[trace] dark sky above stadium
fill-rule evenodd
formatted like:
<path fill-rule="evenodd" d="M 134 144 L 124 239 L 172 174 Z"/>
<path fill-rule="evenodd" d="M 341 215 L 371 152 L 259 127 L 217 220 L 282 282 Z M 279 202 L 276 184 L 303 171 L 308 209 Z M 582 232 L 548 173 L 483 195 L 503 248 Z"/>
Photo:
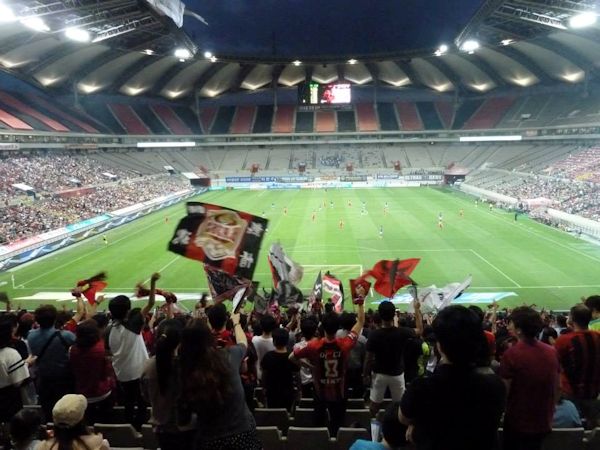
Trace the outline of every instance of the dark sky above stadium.
<path fill-rule="evenodd" d="M 186 16 L 184 27 L 203 51 L 210 50 L 217 54 L 290 57 L 337 55 L 347 56 L 389 52 L 435 47 L 444 42 L 450 43 L 482 4 L 482 0 L 189 0 L 186 7 L 204 17 L 210 25 L 206 26 Z"/>

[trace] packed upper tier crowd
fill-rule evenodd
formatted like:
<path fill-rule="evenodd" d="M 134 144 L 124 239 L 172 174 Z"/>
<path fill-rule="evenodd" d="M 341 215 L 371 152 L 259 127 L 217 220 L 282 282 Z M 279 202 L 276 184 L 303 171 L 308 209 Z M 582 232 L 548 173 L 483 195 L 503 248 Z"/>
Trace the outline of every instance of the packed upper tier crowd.
<path fill-rule="evenodd" d="M 190 187 L 189 181 L 173 176 L 164 176 L 140 178 L 133 181 L 119 182 L 95 188 L 89 192 L 84 192 L 82 196 L 67 197 L 55 196 L 41 199 L 37 201 L 10 206 L 0 207 L 0 244 L 11 242 L 58 228 L 112 211 L 186 189 Z"/>
<path fill-rule="evenodd" d="M 258 437 L 254 412 L 258 407 L 283 408 L 293 416 L 300 401 L 312 401 L 311 426 L 326 426 L 334 437 L 345 421 L 348 398 L 364 398 L 372 417 L 382 419 L 382 442 L 356 440 L 351 450 L 404 448 L 458 450 L 490 450 L 498 448 L 498 427 L 502 426 L 504 450 L 539 450 L 554 428 L 600 427 L 600 296 L 592 296 L 573 306 L 568 314 L 555 314 L 527 306 L 499 310 L 495 303 L 486 313 L 480 307 L 449 306 L 433 315 L 422 315 L 419 302 L 413 304 L 414 314 L 400 313 L 389 300 L 366 312 L 361 301 L 355 301 L 354 312 L 335 313 L 329 300 L 309 313 L 293 307 L 284 312 L 274 308 L 267 315 L 228 313 L 224 303 L 211 304 L 204 296 L 190 314 L 173 302 L 155 308 L 155 294 L 160 274 L 152 274 L 148 301 L 134 309 L 130 298 L 121 294 L 107 301 L 109 314 L 98 311 L 97 304 L 87 304 L 76 289 L 77 307 L 75 313 L 59 312 L 52 306 L 41 306 L 32 314 L 24 310 L 0 315 L 0 421 L 9 424 L 2 443 L 13 448 L 49 449 L 58 443 L 62 449 L 80 449 L 83 441 L 88 449 L 106 449 L 110 444 L 86 425 L 115 422 L 115 404 L 124 406 L 124 421 L 139 429 L 146 422 L 152 424 L 160 449 L 200 449 L 257 450 L 265 448 Z M 53 433 L 40 435 L 40 423 L 53 422 Z M 380 409 L 389 394 L 391 403 L 383 417 Z M 21 410 L 22 406 L 40 404 L 41 411 Z"/>

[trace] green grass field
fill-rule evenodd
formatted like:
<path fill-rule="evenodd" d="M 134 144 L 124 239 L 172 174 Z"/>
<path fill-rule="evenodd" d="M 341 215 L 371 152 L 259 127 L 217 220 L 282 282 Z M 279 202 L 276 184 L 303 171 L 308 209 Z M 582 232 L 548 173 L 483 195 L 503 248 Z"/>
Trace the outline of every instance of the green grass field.
<path fill-rule="evenodd" d="M 513 215 L 497 210 L 490 212 L 486 206 L 476 207 L 472 199 L 459 193 L 437 188 L 399 188 L 401 189 L 253 191 L 218 191 L 201 195 L 200 200 L 258 214 L 265 212 L 270 222 L 254 279 L 270 287 L 270 276 L 266 256 L 269 244 L 278 240 L 294 260 L 305 266 L 305 275 L 300 287 L 308 293 L 319 270 L 329 269 L 346 283 L 348 278 L 355 277 L 381 259 L 418 257 L 422 260 L 412 277 L 422 286 L 460 281 L 468 274 L 474 275 L 470 292 L 513 292 L 518 294 L 502 300 L 499 304 L 510 306 L 527 302 L 553 309 L 567 309 L 582 296 L 600 292 L 600 248 L 522 217 L 515 223 Z M 28 309 L 50 301 L 73 302 L 67 293 L 76 280 L 90 276 L 100 270 L 107 270 L 109 277 L 108 297 L 117 293 L 131 294 L 136 282 L 148 280 L 153 271 L 161 272 L 160 286 L 191 298 L 181 301 L 190 308 L 197 294 L 206 290 L 206 281 L 200 264 L 169 252 L 165 249 L 177 222 L 186 212 L 183 203 L 145 217 L 108 233 L 109 245 L 105 246 L 98 236 L 24 266 L 0 274 L 0 290 L 7 290 L 15 304 Z M 443 230 L 437 229 L 438 212 L 443 212 L 445 226 Z M 361 215 L 361 204 L 366 201 L 368 215 Z M 382 213 L 385 202 L 389 203 L 389 215 Z M 341 218 L 346 223 L 342 231 L 338 226 Z M 378 235 L 380 225 L 384 230 L 383 238 Z M 317 212 L 317 219 L 312 222 L 312 211 Z M 464 218 L 459 216 L 460 208 L 464 209 Z M 288 215 L 283 214 L 283 207 L 288 207 Z M 14 275 L 15 289 L 10 276 Z"/>

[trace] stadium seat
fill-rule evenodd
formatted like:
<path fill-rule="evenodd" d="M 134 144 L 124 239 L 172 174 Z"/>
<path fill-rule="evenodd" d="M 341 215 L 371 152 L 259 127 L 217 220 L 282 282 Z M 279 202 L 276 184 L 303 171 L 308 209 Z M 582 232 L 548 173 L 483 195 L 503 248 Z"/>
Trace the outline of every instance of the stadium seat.
<path fill-rule="evenodd" d="M 298 408 L 314 408 L 314 400 L 311 398 L 302 398 L 299 403 L 298 406 Z"/>
<path fill-rule="evenodd" d="M 347 402 L 347 408 L 350 409 L 364 409 L 365 407 L 365 402 L 363 399 L 359 398 L 349 398 Z"/>
<path fill-rule="evenodd" d="M 359 428 L 349 428 L 343 427 L 338 430 L 337 437 L 337 450 L 348 450 L 356 440 L 361 439 L 370 440 L 370 433 L 367 429 Z"/>
<path fill-rule="evenodd" d="M 546 438 L 542 446 L 543 450 L 563 450 L 567 449 L 572 450 L 579 450 L 583 449 L 584 428 L 569 428 L 567 429 L 553 429 L 551 433 Z"/>
<path fill-rule="evenodd" d="M 587 431 L 584 432 L 584 448 L 587 450 L 596 450 L 600 448 L 600 427 L 598 427 L 593 430 Z"/>
<path fill-rule="evenodd" d="M 113 406 L 110 419 L 111 423 L 120 424 L 125 423 L 127 422 L 125 414 L 125 410 L 123 406 Z"/>
<path fill-rule="evenodd" d="M 105 439 L 107 439 L 111 446 L 120 447 L 142 447 L 143 445 L 142 435 L 136 431 L 132 425 L 128 424 L 105 424 L 98 423 L 94 424 L 95 433 L 101 433 Z"/>
<path fill-rule="evenodd" d="M 148 450 L 156 450 L 159 446 L 155 433 L 154 433 L 152 425 L 148 424 L 144 424 L 142 427 L 142 437 L 144 448 Z"/>
<path fill-rule="evenodd" d="M 257 426 L 275 426 L 285 435 L 289 426 L 289 416 L 287 410 L 283 408 L 279 409 L 263 408 L 255 408 L 254 415 Z"/>
<path fill-rule="evenodd" d="M 322 428 L 312 428 L 290 427 L 288 431 L 286 450 L 301 450 L 312 449 L 327 450 L 330 446 L 330 437 L 328 429 L 324 427 Z"/>
<path fill-rule="evenodd" d="M 370 430 L 371 416 L 369 409 L 347 409 L 344 420 L 344 426 L 348 427 L 352 427 L 357 424 L 362 428 Z"/>
<path fill-rule="evenodd" d="M 257 432 L 259 440 L 263 443 L 263 450 L 283 450 L 284 444 L 282 440 L 281 431 L 274 426 L 264 426 L 266 427 L 257 426 Z"/>
<path fill-rule="evenodd" d="M 294 416 L 293 426 L 298 427 L 315 427 L 315 410 L 311 408 L 296 408 Z"/>

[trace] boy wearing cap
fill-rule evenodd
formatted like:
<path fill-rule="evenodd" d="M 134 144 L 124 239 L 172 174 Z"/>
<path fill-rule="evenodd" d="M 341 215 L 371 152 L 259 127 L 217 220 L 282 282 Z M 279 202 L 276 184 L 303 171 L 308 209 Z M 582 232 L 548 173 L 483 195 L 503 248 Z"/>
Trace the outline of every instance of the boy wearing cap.
<path fill-rule="evenodd" d="M 89 430 L 84 421 L 85 412 L 87 407 L 87 400 L 83 395 L 67 394 L 60 399 L 55 405 L 52 411 L 52 415 L 54 424 L 54 436 L 38 444 L 35 450 L 50 450 L 54 448 L 70 448 L 76 450 L 110 450 L 109 443 L 103 438 L 101 434 L 94 434 Z"/>

